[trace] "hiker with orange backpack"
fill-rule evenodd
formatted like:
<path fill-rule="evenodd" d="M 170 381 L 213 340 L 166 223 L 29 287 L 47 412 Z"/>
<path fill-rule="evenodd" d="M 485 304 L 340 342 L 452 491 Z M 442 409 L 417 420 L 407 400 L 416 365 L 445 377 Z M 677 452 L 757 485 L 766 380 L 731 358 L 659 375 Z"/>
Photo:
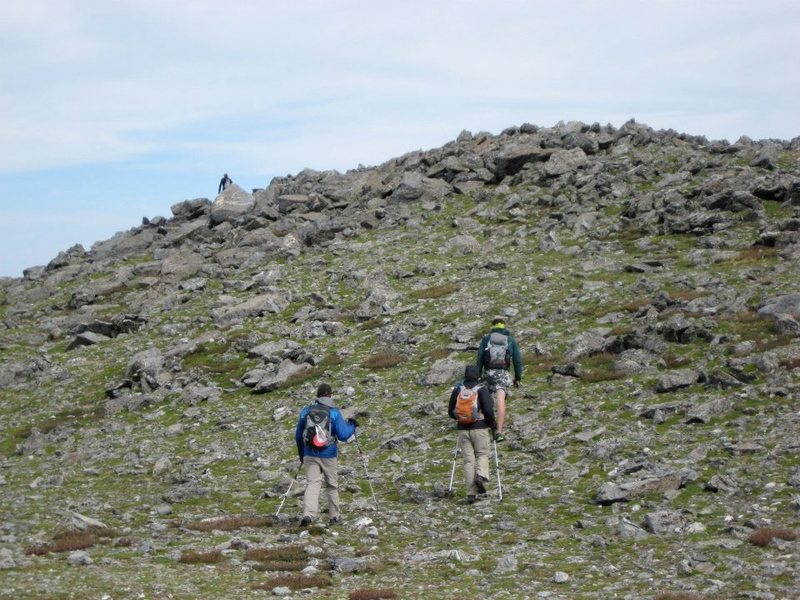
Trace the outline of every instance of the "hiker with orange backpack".
<path fill-rule="evenodd" d="M 503 431 L 505 426 L 506 406 L 505 400 L 509 394 L 509 389 L 512 385 L 510 370 L 512 364 L 514 369 L 513 387 L 518 387 L 521 380 L 523 371 L 521 355 L 517 343 L 505 325 L 503 317 L 497 316 L 493 318 L 491 331 L 482 338 L 477 355 L 477 366 L 479 373 L 483 373 L 485 382 L 494 398 L 497 412 L 497 427 L 493 438 L 498 443 L 505 439 Z"/>
<path fill-rule="evenodd" d="M 478 494 L 486 494 L 485 484 L 489 481 L 489 431 L 494 429 L 496 425 L 492 398 L 488 390 L 479 383 L 480 370 L 474 365 L 468 365 L 465 369 L 464 380 L 455 386 L 451 394 L 448 410 L 449 417 L 457 420 L 458 434 L 457 450 L 461 449 L 463 458 L 465 480 L 467 491 L 467 502 L 472 505 L 477 499 Z"/>

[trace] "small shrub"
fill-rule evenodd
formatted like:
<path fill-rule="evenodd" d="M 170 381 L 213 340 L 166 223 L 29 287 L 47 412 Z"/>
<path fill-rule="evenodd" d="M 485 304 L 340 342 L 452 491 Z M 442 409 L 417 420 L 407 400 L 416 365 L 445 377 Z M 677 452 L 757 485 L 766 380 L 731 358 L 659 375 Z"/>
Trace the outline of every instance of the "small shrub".
<path fill-rule="evenodd" d="M 352 591 L 349 596 L 350 600 L 368 600 L 391 599 L 398 597 L 393 591 L 388 589 L 361 589 Z"/>
<path fill-rule="evenodd" d="M 199 551 L 183 550 L 179 561 L 180 563 L 189 564 L 211 564 L 218 563 L 224 560 L 221 550 L 214 550 L 206 552 Z"/>
<path fill-rule="evenodd" d="M 527 353 L 523 353 L 522 359 L 523 365 L 528 372 L 543 372 L 547 373 L 551 372 L 552 367 L 562 362 L 563 357 L 548 355 L 541 355 L 525 352 Z"/>
<path fill-rule="evenodd" d="M 425 288 L 411 291 L 410 296 L 416 299 L 433 299 L 445 296 L 459 290 L 459 286 L 451 283 L 449 284 L 444 284 Z"/>
<path fill-rule="evenodd" d="M 779 362 L 780 366 L 788 370 L 792 370 L 800 367 L 800 357 L 793 357 L 784 359 Z"/>
<path fill-rule="evenodd" d="M 303 560 L 296 561 L 262 561 L 255 569 L 261 571 L 300 571 L 306 567 L 307 562 Z"/>
<path fill-rule="evenodd" d="M 323 357 L 320 362 L 320 366 L 335 366 L 344 363 L 344 357 L 334 352 L 330 352 Z"/>
<path fill-rule="evenodd" d="M 446 358 L 450 355 L 450 351 L 445 348 L 440 348 L 432 350 L 428 353 L 429 358 L 433 360 L 438 360 Z"/>
<path fill-rule="evenodd" d="M 670 369 L 679 368 L 691 363 L 690 359 L 676 355 L 672 353 L 665 353 L 662 357 L 667 368 Z"/>
<path fill-rule="evenodd" d="M 247 550 L 244 555 L 245 560 L 257 561 L 261 562 L 276 561 L 291 562 L 293 561 L 306 560 L 308 555 L 304 547 L 299 545 L 288 545 L 270 548 L 251 548 Z"/>
<path fill-rule="evenodd" d="M 244 517 L 238 516 L 236 517 L 224 517 L 194 521 L 185 525 L 186 528 L 198 531 L 212 531 L 216 530 L 223 531 L 227 531 L 239 529 L 245 527 L 260 527 L 273 525 L 274 521 L 271 517 Z"/>
<path fill-rule="evenodd" d="M 585 370 L 581 376 L 581 380 L 592 383 L 620 379 L 626 375 L 614 371 L 614 362 L 616 359 L 616 355 L 609 353 L 601 353 L 592 356 L 585 360 Z"/>
<path fill-rule="evenodd" d="M 381 318 L 374 318 L 360 324 L 359 329 L 365 331 L 376 329 L 382 327 L 384 323 Z"/>
<path fill-rule="evenodd" d="M 265 583 L 255 585 L 254 589 L 272 590 L 276 587 L 286 587 L 295 591 L 307 588 L 318 588 L 329 587 L 332 583 L 329 577 L 320 575 L 308 576 L 300 575 L 276 576 Z"/>
<path fill-rule="evenodd" d="M 756 246 L 752 246 L 740 251 L 738 257 L 735 259 L 737 262 L 749 264 L 758 263 L 764 260 L 771 259 L 777 257 L 778 250 L 774 247 Z"/>
<path fill-rule="evenodd" d="M 748 539 L 751 544 L 762 547 L 766 546 L 775 538 L 787 541 L 793 541 L 797 539 L 799 534 L 794 530 L 782 528 L 759 528 L 752 533 Z"/>
<path fill-rule="evenodd" d="M 30 555 L 43 555 L 49 553 L 57 553 L 78 550 L 82 550 L 93 546 L 97 541 L 98 536 L 93 531 L 69 531 L 56 535 L 52 543 L 34 546 L 30 547 L 25 550 L 25 554 Z"/>
<path fill-rule="evenodd" d="M 365 359 L 363 366 L 367 368 L 373 369 L 390 368 L 402 363 L 405 361 L 405 357 L 393 351 L 383 351 Z"/>

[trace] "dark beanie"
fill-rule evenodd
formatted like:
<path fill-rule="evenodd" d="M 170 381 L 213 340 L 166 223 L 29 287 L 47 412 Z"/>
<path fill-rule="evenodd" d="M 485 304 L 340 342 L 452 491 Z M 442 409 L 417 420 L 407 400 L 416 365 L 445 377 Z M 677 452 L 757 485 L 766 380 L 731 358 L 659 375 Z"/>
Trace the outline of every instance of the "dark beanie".
<path fill-rule="evenodd" d="M 480 372 L 477 366 L 472 364 L 466 366 L 464 376 L 464 381 L 477 381 L 480 376 Z"/>
<path fill-rule="evenodd" d="M 330 385 L 326 383 L 321 383 L 317 389 L 317 398 L 324 397 L 330 397 L 332 393 L 332 389 Z"/>

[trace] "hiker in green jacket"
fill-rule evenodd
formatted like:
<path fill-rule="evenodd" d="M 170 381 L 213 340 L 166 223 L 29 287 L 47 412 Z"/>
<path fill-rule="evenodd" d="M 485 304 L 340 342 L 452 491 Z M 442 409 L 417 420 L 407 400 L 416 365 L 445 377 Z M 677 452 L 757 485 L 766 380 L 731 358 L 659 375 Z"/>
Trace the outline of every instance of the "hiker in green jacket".
<path fill-rule="evenodd" d="M 505 325 L 504 317 L 498 316 L 493 318 L 491 331 L 482 338 L 477 355 L 477 367 L 482 374 L 489 390 L 494 395 L 497 426 L 494 437 L 495 441 L 503 441 L 506 411 L 505 406 L 505 400 L 509 393 L 509 389 L 512 385 L 510 370 L 512 364 L 514 371 L 513 386 L 517 388 L 521 380 L 523 371 L 521 355 L 517 343 Z"/>

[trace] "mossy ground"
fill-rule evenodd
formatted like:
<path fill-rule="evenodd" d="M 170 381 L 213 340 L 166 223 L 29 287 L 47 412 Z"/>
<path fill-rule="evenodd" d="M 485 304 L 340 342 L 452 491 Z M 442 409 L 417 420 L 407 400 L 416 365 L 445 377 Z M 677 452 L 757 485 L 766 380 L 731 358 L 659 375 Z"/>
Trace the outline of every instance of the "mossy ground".
<path fill-rule="evenodd" d="M 733 506 L 737 523 L 764 517 L 752 504 L 767 506 L 770 520 L 790 524 L 797 520 L 784 474 L 799 467 L 796 453 L 772 441 L 765 415 L 779 420 L 796 411 L 796 399 L 755 390 L 714 390 L 700 385 L 675 393 L 653 397 L 654 374 L 618 376 L 612 354 L 580 358 L 586 376 L 579 380 L 553 380 L 551 366 L 561 364 L 572 339 L 617 312 L 613 327 L 622 333 L 637 325 L 637 313 L 661 292 L 686 303 L 713 293 L 691 285 L 708 274 L 736 291 L 751 286 L 744 269 L 770 280 L 769 294 L 796 289 L 796 280 L 773 276 L 782 259 L 772 249 L 747 249 L 708 268 L 685 258 L 698 247 L 696 235 L 650 236 L 655 253 L 636 244 L 642 233 L 621 227 L 593 240 L 614 258 L 609 266 L 585 272 L 586 257 L 558 250 L 540 251 L 538 238 L 514 232 L 548 217 L 549 208 L 531 206 L 525 218 L 499 222 L 481 214 L 501 213 L 507 193 L 482 204 L 462 195 L 432 211 L 416 211 L 417 227 L 371 232 L 286 263 L 281 285 L 293 299 L 282 314 L 248 319 L 230 330 L 213 323 L 209 310 L 223 293 L 247 298 L 215 279 L 166 311 L 154 313 L 143 331 L 67 353 L 65 340 L 44 340 L 36 349 L 67 375 L 44 377 L 34 390 L 20 386 L 0 390 L 5 487 L 24 491 L 2 517 L 26 525 L 20 534 L 29 543 L 48 539 L 60 528 L 59 515 L 66 509 L 91 513 L 133 540 L 127 548 L 104 542 L 89 549 L 94 564 L 72 568 L 63 554 L 38 557 L 6 572 L 0 597 L 75 597 L 78 589 L 95 597 L 252 598 L 269 594 L 252 588 L 271 576 L 245 566 L 243 549 L 227 549 L 220 564 L 180 564 L 174 554 L 184 550 L 209 551 L 234 536 L 175 528 L 177 522 L 213 517 L 274 514 L 284 487 L 257 478 L 261 469 L 276 470 L 289 479 L 295 470 L 294 417 L 322 378 L 355 391 L 341 403 L 371 411 L 356 446 L 341 447 L 341 482 L 346 524 L 308 536 L 355 555 L 376 557 L 374 569 L 333 577 L 332 587 L 315 590 L 314 598 L 340 598 L 358 588 L 392 588 L 402 597 L 439 598 L 480 597 L 519 598 L 548 592 L 556 597 L 649 597 L 674 584 L 653 574 L 666 572 L 698 590 L 709 587 L 706 573 L 677 571 L 687 545 L 700 550 L 719 575 L 741 563 L 757 566 L 782 554 L 775 548 L 721 543 L 734 536 L 726 519 Z M 421 386 L 433 359 L 449 356 L 464 364 L 474 361 L 474 349 L 449 349 L 456 326 L 475 321 L 474 342 L 488 324 L 488 315 L 514 308 L 527 371 L 523 387 L 509 399 L 511 442 L 498 447 L 505 497 L 466 506 L 458 461 L 454 498 L 432 499 L 436 485 L 448 485 L 455 436 L 444 409 L 451 385 Z M 192 418 L 177 393 L 135 413 L 104 414 L 105 391 L 122 381 L 129 356 L 152 345 L 167 350 L 172 342 L 162 331 L 180 325 L 187 340 L 214 331 L 214 340 L 203 342 L 181 359 L 180 370 L 224 390 L 220 400 L 201 404 Z M 237 383 L 243 373 L 257 365 L 239 345 L 245 339 L 268 341 L 298 333 L 286 323 L 317 292 L 341 310 L 342 335 L 302 340 L 302 345 L 320 359 L 314 371 L 270 394 L 254 395 Z M 724 345 L 702 340 L 670 346 L 673 367 L 703 362 L 724 369 L 734 342 L 753 341 L 756 353 L 775 348 L 797 357 L 797 340 L 776 335 L 769 321 L 746 311 L 702 316 Z M 687 464 L 699 477 L 670 497 L 646 496 L 624 505 L 598 506 L 593 497 L 616 465 L 646 460 Z M 649 511 L 666 508 L 686 512 L 706 530 L 689 536 L 676 533 L 636 540 L 614 537 L 610 522 L 623 516 L 635 521 Z M 647 403 L 707 399 L 734 394 L 734 410 L 710 423 L 690 425 L 676 412 L 657 425 L 639 415 Z M 400 311 L 359 323 L 352 314 L 365 297 L 364 281 L 378 276 L 397 293 Z M 488 257 L 446 245 L 460 232 L 452 222 L 470 212 L 479 226 L 468 231 L 482 247 L 497 236 L 504 266 L 484 268 Z M 209 494 L 174 504 L 170 515 L 155 512 L 184 463 Z M 702 483 L 725 467 L 747 474 L 748 486 L 732 499 L 704 490 Z M 241 530 L 234 534 L 254 544 L 305 538 L 294 523 Z M 22 327 L 9 331 L 4 351 L 9 360 L 25 357 L 37 327 L 23 319 Z M 670 274 L 625 272 L 624 263 L 654 257 L 669 262 Z M 30 314 L 56 305 L 63 312 L 78 284 L 65 281 L 57 297 L 38 300 Z M 22 458 L 14 453 L 34 428 L 47 435 L 43 451 Z M 116 289 L 103 299 L 109 317 L 122 312 L 133 287 Z M 601 427 L 614 448 L 607 455 L 575 434 Z M 717 440 L 734 442 L 758 440 L 765 450 L 735 457 Z M 388 437 L 414 431 L 417 442 L 400 450 L 381 447 Z M 379 529 L 376 540 L 351 526 L 359 516 L 370 516 Z M 152 475 L 154 459 L 168 455 L 174 467 L 166 477 Z M 513 439 L 524 419 L 536 423 L 537 439 Z M 367 361 L 385 351 L 403 360 L 377 369 Z M 380 505 L 375 512 L 362 466 L 366 457 Z M 777 591 L 792 588 L 792 574 L 780 571 L 772 580 Z M 765 202 L 766 219 L 786 218 L 785 206 Z M 519 558 L 514 571 L 497 571 L 503 557 L 511 551 Z M 299 514 L 299 484 L 282 511 Z M 568 232 L 561 236 L 564 248 L 577 248 L 586 242 Z M 402 329 L 417 342 L 393 341 L 387 333 Z M 409 497 L 405 485 L 417 486 L 425 498 L 420 504 Z M 637 194 L 652 192 L 660 178 L 637 184 Z M 604 208 L 605 218 L 619 219 L 621 204 Z M 434 416 L 416 411 L 429 402 L 440 408 Z M 706 446 L 708 451 L 691 463 L 689 450 Z M 552 582 L 557 570 L 570 575 L 566 585 Z M 666 157 L 661 172 L 675 173 L 676 162 Z M 765 377 L 755 366 L 748 366 L 757 386 Z M 745 576 L 735 583 L 740 591 L 754 587 Z M 152 553 L 137 550 L 141 541 L 153 541 Z M 113 273 L 97 272 L 94 283 L 112 279 Z M 9 319 L 10 305 L 0 303 L 0 317 Z M 260 270 L 256 267 L 237 276 L 242 282 Z M 102 439 L 102 455 L 86 452 Z M 167 427 L 181 423 L 182 431 L 166 436 Z M 567 480 L 563 464 L 575 468 Z M 127 260 L 130 267 L 150 257 Z M 797 368 L 785 375 L 796 382 Z"/>

